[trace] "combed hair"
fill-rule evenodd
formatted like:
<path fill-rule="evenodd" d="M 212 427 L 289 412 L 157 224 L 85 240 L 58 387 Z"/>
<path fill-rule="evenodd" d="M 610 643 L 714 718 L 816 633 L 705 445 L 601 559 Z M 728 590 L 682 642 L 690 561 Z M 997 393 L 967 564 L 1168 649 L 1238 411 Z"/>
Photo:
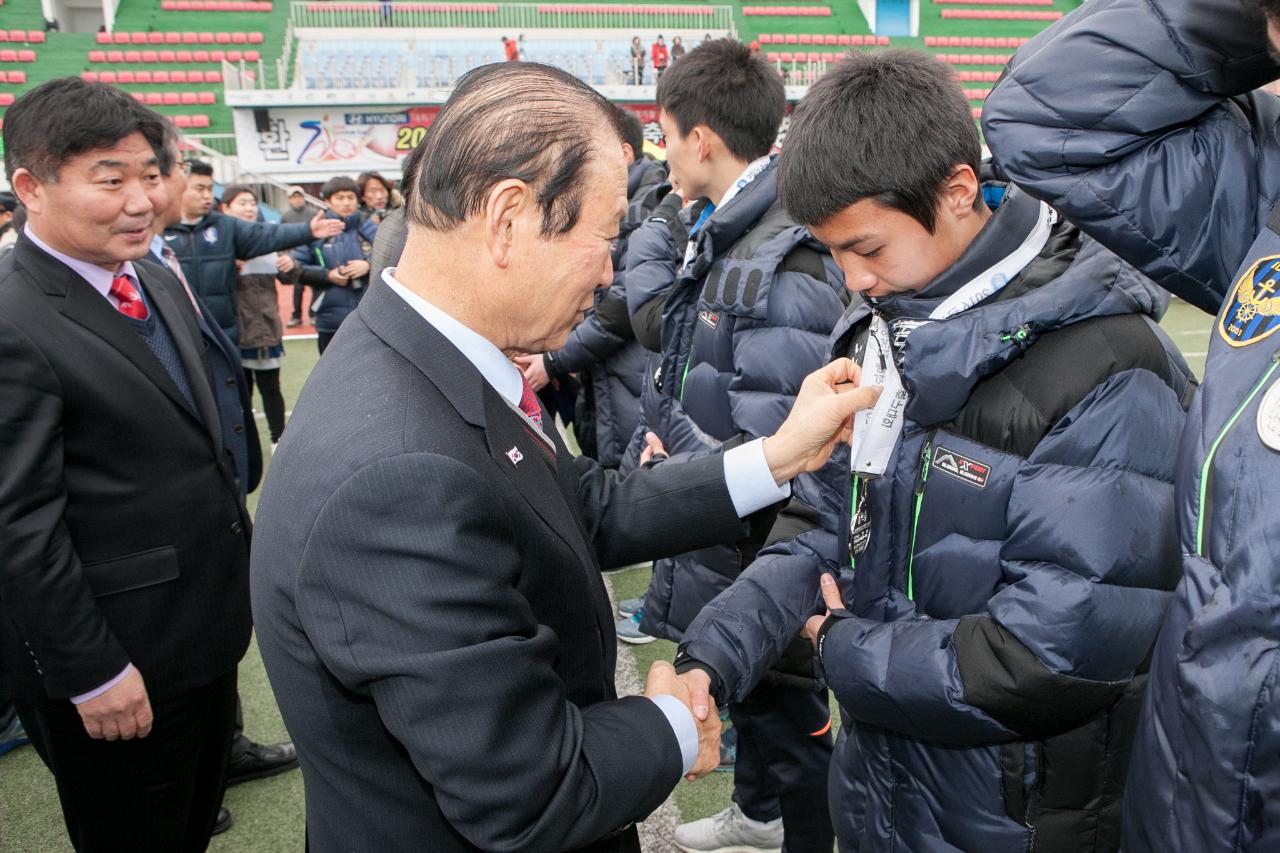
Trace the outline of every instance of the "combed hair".
<path fill-rule="evenodd" d="M 934 231 L 940 193 L 957 165 L 968 165 L 978 175 L 981 158 L 980 142 L 969 104 L 947 65 L 921 52 L 912 50 L 890 50 L 872 53 L 850 52 L 814 84 L 794 110 L 777 171 L 780 201 L 798 222 L 817 226 L 852 204 L 867 198 L 915 218 L 930 234 Z"/>
<path fill-rule="evenodd" d="M 409 222 L 445 233 L 483 210 L 491 187 L 504 180 L 517 178 L 531 187 L 542 213 L 541 233 L 545 238 L 569 232 L 579 221 L 586 182 L 586 170 L 594 149 L 593 135 L 601 127 L 615 128 L 613 106 L 595 91 L 559 68 L 528 62 L 504 62 L 479 67 L 464 75 L 419 144 L 421 165 L 406 213 Z"/>
<path fill-rule="evenodd" d="M 5 167 L 10 180 L 19 168 L 25 168 L 41 181 L 55 182 L 62 167 L 72 159 L 89 151 L 109 148 L 134 133 L 141 133 L 160 161 L 166 141 L 166 120 L 156 113 L 143 107 L 127 94 L 114 86 L 85 82 L 76 76 L 51 80 L 36 87 L 18 99 L 5 113 L 3 133 Z"/>
<path fill-rule="evenodd" d="M 638 161 L 644 156 L 643 147 L 644 141 L 643 128 L 639 118 L 634 112 L 621 106 L 614 104 L 613 109 L 616 115 L 615 128 L 622 141 L 631 147 L 634 160 Z"/>
<path fill-rule="evenodd" d="M 657 87 L 656 104 L 671 117 L 682 135 L 687 135 L 695 126 L 704 125 L 717 134 L 737 159 L 751 161 L 768 154 L 774 143 L 786 109 L 785 87 L 779 73 L 762 58 L 752 54 L 748 46 L 731 38 L 705 43 L 688 52 L 665 72 Z"/>
<path fill-rule="evenodd" d="M 196 159 L 188 160 L 189 174 L 213 178 L 213 168 L 208 162 Z"/>

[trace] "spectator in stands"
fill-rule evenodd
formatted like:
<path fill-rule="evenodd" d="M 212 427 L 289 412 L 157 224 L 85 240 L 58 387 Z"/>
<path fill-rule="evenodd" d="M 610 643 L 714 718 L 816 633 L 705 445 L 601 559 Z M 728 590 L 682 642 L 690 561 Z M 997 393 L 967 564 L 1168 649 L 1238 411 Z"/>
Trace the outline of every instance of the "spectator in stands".
<path fill-rule="evenodd" d="M 855 420 L 851 452 L 823 470 L 824 499 L 800 536 L 770 548 L 690 626 L 676 666 L 686 673 L 701 660 L 703 684 L 714 673 L 716 699 L 743 695 L 802 626 L 845 718 L 831 772 L 831 801 L 842 850 L 1114 853 L 1118 848 L 1120 803 L 1152 645 L 1179 575 L 1173 479 L 1177 446 L 1194 382 L 1179 352 L 1156 324 L 1168 301 L 1154 284 L 1060 218 L 1054 210 L 1005 182 L 981 179 L 981 144 L 966 100 L 947 65 L 913 50 L 849 54 L 815 84 L 795 110 L 778 172 L 782 203 L 836 254 L 855 299 L 831 339 L 830 357 L 850 356 L 862 364 L 861 382 L 885 387 L 875 411 Z M 1169 845 L 1139 850 L 1228 850 L 1232 844 Z"/>
<path fill-rule="evenodd" d="M 713 41 L 711 34 L 708 33 L 705 34 L 703 44 L 707 44 Z"/>
<path fill-rule="evenodd" d="M 350 177 L 340 176 L 328 180 L 321 189 L 321 198 L 329 205 L 328 222 L 336 223 L 341 227 L 337 234 L 293 249 L 293 258 L 301 267 L 300 280 L 312 287 L 317 296 L 311 306 L 318 337 L 318 348 L 322 354 L 345 319 L 356 308 L 364 294 L 368 281 L 370 251 L 377 232 L 377 224 L 361 215 L 359 208 L 359 187 Z"/>
<path fill-rule="evenodd" d="M 285 405 L 280 386 L 280 369 L 284 351 L 276 279 L 288 280 L 296 276 L 297 266 L 291 255 L 272 252 L 243 262 L 239 271 L 236 296 L 240 334 L 239 345 L 241 360 L 250 397 L 256 384 L 262 399 L 272 447 L 278 442 L 285 426 Z M 256 193 L 247 185 L 232 185 L 224 188 L 220 204 L 223 214 L 249 222 L 257 221 L 259 210 Z"/>
<path fill-rule="evenodd" d="M 309 223 L 316 213 L 315 209 L 306 202 L 304 191 L 299 186 L 290 186 L 287 193 L 289 207 L 281 213 L 281 223 L 286 224 L 294 224 Z M 304 301 L 304 293 L 306 286 L 299 281 L 294 281 L 292 285 L 292 312 L 287 324 L 290 329 L 302 325 L 302 308 Z"/>
<path fill-rule="evenodd" d="M 535 61 L 529 52 L 525 35 L 523 33 L 518 36 L 517 43 L 519 57 L 523 61 Z"/>
<path fill-rule="evenodd" d="M 1132 0 L 1091 0 L 1021 48 L 988 102 L 982 121 L 994 154 L 1023 188 L 1076 219 L 1084 231 L 1130 261 L 1163 287 L 1216 317 L 1208 344 L 1205 375 L 1180 442 L 1148 436 L 1152 447 L 1178 457 L 1177 496 L 1182 575 L 1152 655 L 1150 679 L 1124 796 L 1123 849 L 1135 853 L 1280 849 L 1280 693 L 1277 689 L 1280 558 L 1272 515 L 1277 492 L 1280 398 L 1276 389 L 1276 288 L 1280 270 L 1280 101 L 1263 87 L 1280 78 L 1280 1 L 1194 0 L 1154 4 Z M 1070 68 L 1069 83 L 1054 72 Z"/>
<path fill-rule="evenodd" d="M 53 773 L 70 843 L 79 850 L 204 851 L 217 820 L 233 732 L 237 665 L 251 638 L 248 586 L 250 522 L 241 492 L 256 473 L 240 474 L 235 448 L 252 431 L 220 429 L 220 411 L 189 296 L 171 272 L 146 260 L 156 213 L 168 203 L 163 178 L 169 124 L 118 89 L 72 77 L 43 83 L 19 99 L 4 115 L 4 156 L 9 179 L 30 216 L 0 280 L 0 481 L 0 650 L 7 687 L 39 755 Z"/>
<path fill-rule="evenodd" d="M 515 359 L 535 392 L 575 374 L 580 384 L 574 420 L 574 431 L 581 453 L 595 459 L 605 467 L 617 469 L 639 421 L 640 395 L 644 379 L 646 358 L 644 348 L 637 343 L 627 310 L 627 298 L 622 274 L 617 271 L 630 233 L 648 216 L 661 197 L 655 191 L 666 179 L 665 165 L 643 155 L 643 131 L 637 114 L 616 104 L 612 109 L 628 170 L 627 192 L 628 212 L 621 225 L 613 250 L 615 274 L 610 288 L 596 290 L 594 306 L 559 350 L 539 355 L 520 356 Z"/>
<path fill-rule="evenodd" d="M 503 35 L 501 40 L 504 47 L 504 52 L 506 61 L 519 61 L 520 57 L 519 48 L 518 44 L 513 40 Z"/>
<path fill-rule="evenodd" d="M 372 220 L 375 225 L 380 225 L 390 210 L 398 206 L 395 191 L 392 185 L 378 173 L 370 171 L 361 173 L 356 180 L 361 204 L 360 209 L 363 216 Z"/>
<path fill-rule="evenodd" d="M 662 362 L 655 378 L 647 382 L 637 446 L 651 430 L 673 456 L 714 454 L 777 429 L 806 375 L 822 364 L 827 337 L 839 319 L 847 299 L 843 278 L 831 255 L 785 212 L 777 200 L 776 161 L 769 155 L 786 108 L 784 86 L 775 72 L 738 40 L 720 40 L 687 54 L 658 84 L 657 102 L 672 175 L 689 197 L 701 200 L 699 215 L 662 313 Z M 828 698 L 812 676 L 812 655 L 795 630 L 795 658 L 772 680 L 729 706 L 738 741 L 733 804 L 718 816 L 678 826 L 675 839 L 685 850 L 708 851 L 739 845 L 806 851 L 830 850 L 834 839 L 827 803 L 826 771 L 832 752 Z M 636 621 L 640 632 L 679 641 L 696 614 L 738 575 L 770 533 L 766 524 L 741 540 L 657 561 L 645 604 Z M 794 499 L 813 508 L 819 505 L 821 484 L 807 474 L 793 482 Z"/>
<path fill-rule="evenodd" d="M 651 47 L 651 55 L 655 76 L 655 84 L 660 82 L 669 62 L 669 54 L 662 35 L 660 33 Z"/>
<path fill-rule="evenodd" d="M 635 36 L 632 40 L 630 50 L 630 84 L 635 85 L 644 85 L 644 70 L 646 62 L 646 54 L 639 36 Z"/>
<path fill-rule="evenodd" d="M 247 222 L 213 211 L 213 171 L 208 163 L 196 160 L 189 163 L 188 185 L 183 197 L 182 220 L 166 229 L 164 239 L 176 254 L 191 287 L 213 314 L 219 325 L 234 343 L 238 342 L 238 324 L 235 301 L 237 273 L 235 262 L 305 244 L 314 239 L 326 239 L 341 233 L 342 225 L 319 211 L 307 224 L 293 225 Z"/>
<path fill-rule="evenodd" d="M 682 41 L 682 37 L 676 34 L 673 38 L 670 50 L 670 57 L 672 65 L 680 58 L 684 56 L 686 51 Z"/>

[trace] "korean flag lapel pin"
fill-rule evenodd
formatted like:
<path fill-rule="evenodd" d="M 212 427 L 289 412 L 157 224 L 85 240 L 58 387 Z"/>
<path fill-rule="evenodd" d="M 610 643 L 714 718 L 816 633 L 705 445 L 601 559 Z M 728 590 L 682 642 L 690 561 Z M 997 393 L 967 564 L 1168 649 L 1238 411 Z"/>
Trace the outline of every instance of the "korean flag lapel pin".
<path fill-rule="evenodd" d="M 513 466 L 517 465 L 522 461 L 524 457 L 520 450 L 515 446 L 506 451 L 506 455 L 513 465 Z"/>

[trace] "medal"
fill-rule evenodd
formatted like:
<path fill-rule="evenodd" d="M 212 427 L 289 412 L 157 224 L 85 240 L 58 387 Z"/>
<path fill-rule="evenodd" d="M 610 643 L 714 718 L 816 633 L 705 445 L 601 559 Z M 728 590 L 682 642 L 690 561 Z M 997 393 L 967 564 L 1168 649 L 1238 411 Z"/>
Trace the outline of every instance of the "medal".
<path fill-rule="evenodd" d="M 1276 381 L 1268 390 L 1263 397 L 1259 406 L 1256 418 L 1257 431 L 1260 439 L 1268 447 L 1273 450 L 1280 451 L 1280 381 Z"/>

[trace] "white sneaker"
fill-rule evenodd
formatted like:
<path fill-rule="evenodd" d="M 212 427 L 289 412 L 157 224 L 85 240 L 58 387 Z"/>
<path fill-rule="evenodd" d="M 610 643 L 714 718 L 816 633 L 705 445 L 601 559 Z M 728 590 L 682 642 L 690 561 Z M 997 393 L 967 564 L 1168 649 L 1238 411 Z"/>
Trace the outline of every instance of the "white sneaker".
<path fill-rule="evenodd" d="M 674 841 L 679 848 L 687 853 L 780 853 L 784 836 L 784 830 L 781 818 L 768 822 L 759 822 L 747 818 L 735 802 L 727 809 L 713 816 L 677 826 L 674 833 Z"/>

